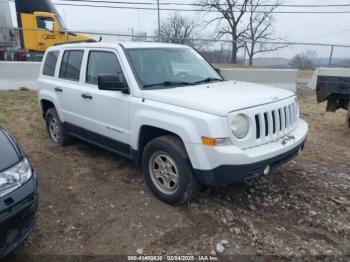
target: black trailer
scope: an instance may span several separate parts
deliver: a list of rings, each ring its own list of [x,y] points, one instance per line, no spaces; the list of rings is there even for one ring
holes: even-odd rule
[[[318,68],[315,73],[313,80],[316,86],[317,102],[319,103],[327,101],[327,111],[331,112],[335,112],[339,109],[343,109],[348,111],[346,120],[346,124],[350,129],[350,69],[342,68]]]

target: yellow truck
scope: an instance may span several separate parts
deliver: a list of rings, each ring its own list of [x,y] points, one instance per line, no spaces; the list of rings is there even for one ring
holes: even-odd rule
[[[68,32],[63,20],[55,7],[50,0],[27,0],[3,1],[0,1],[0,60],[20,60],[40,61],[47,48],[55,44],[70,41],[95,41],[87,36]]]

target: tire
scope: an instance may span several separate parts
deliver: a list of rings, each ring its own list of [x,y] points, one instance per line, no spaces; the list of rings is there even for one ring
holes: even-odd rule
[[[191,201],[200,191],[201,187],[194,176],[191,164],[182,141],[178,138],[174,136],[162,136],[149,142],[144,149],[142,155],[142,167],[146,183],[149,187],[155,196],[164,202],[172,205],[181,204]]]
[[[68,145],[72,143],[73,139],[72,137],[68,135],[63,125],[60,120],[56,110],[54,109],[56,108],[51,108],[46,112],[46,116],[45,118],[48,134],[52,142],[59,145],[64,146]]]

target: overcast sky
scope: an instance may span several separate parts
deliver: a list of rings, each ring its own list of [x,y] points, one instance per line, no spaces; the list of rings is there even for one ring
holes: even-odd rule
[[[157,11],[101,8],[64,6],[56,5],[66,23],[67,27],[72,30],[95,31],[126,33],[131,33],[131,27],[135,32],[146,31],[149,35],[154,33],[154,31],[157,27]],[[346,14],[275,14],[275,21],[274,28],[276,35],[284,37],[289,41],[329,43],[350,45],[350,13]],[[285,3],[290,4],[349,4],[349,1],[343,0],[286,0]],[[346,8],[340,8],[282,8],[278,10],[295,11],[325,11],[330,10],[334,11],[341,10],[350,10],[350,7]],[[204,15],[198,12],[181,12],[198,21],[204,21],[208,18],[208,14]],[[209,38],[214,29],[214,26],[202,29],[200,38]],[[193,3],[197,0],[159,0],[163,2]],[[350,50],[337,48],[334,55],[346,53],[350,54]],[[329,54],[329,48],[318,48],[317,51],[323,55]],[[161,11],[161,19],[164,19],[172,13],[168,11]],[[156,0],[123,0],[133,2],[156,2]],[[63,3],[63,1],[55,0],[51,0],[55,3]],[[117,6],[128,6],[119,4]],[[285,51],[279,52],[283,55]],[[190,9],[192,7],[182,7]],[[170,8],[173,6],[166,6]]]
[[[60,12],[65,20],[67,25],[70,29],[127,32],[129,28],[133,28],[137,31],[146,31],[151,34],[157,26],[157,11],[98,8],[84,7],[61,6],[57,5],[57,8]],[[277,34],[285,36],[291,41],[316,42],[346,44],[350,44],[350,13],[346,14],[275,14],[276,21],[274,26]],[[349,4],[350,2],[345,0],[286,0],[285,2],[289,4]],[[350,10],[350,8],[339,8],[282,8],[279,10],[296,11],[304,11],[308,10],[313,11],[337,11]],[[193,3],[196,0],[159,0],[163,2]],[[201,15],[197,12],[181,12],[196,19]],[[123,0],[126,2],[156,2],[156,0]],[[161,11],[161,18],[165,19],[171,12],[167,11]],[[349,31],[324,37],[323,36],[329,33],[334,33],[348,29]],[[62,1],[54,0],[53,3],[62,3]],[[207,32],[203,32],[204,38]],[[183,7],[189,9],[192,7]],[[123,6],[119,3],[118,6]]]

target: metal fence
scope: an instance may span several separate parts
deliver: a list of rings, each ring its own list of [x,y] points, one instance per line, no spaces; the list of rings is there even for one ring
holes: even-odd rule
[[[270,52],[262,52],[253,56],[253,65],[258,67],[281,68],[312,67],[326,66],[337,67],[350,67],[350,45],[344,45],[317,43],[310,43],[279,41],[271,41],[267,42],[257,42],[257,45],[263,45],[270,48],[281,47],[277,50]],[[143,33],[127,34],[112,32],[73,31],[72,31],[61,31],[57,33],[65,35],[67,40],[70,34],[85,34],[98,41],[110,42],[125,41],[152,41],[173,42],[191,45],[203,54],[211,63],[227,64],[231,64],[232,45],[232,41],[228,39],[199,38],[183,39],[161,39],[157,36],[147,35],[144,31]],[[12,47],[0,47],[0,60],[25,60],[22,53],[17,54],[20,49],[20,35],[22,30],[27,31],[44,31],[49,35],[55,33],[54,31],[48,31],[41,29],[27,29],[0,27],[0,30],[10,30],[14,40]],[[247,49],[251,44],[251,42],[240,43],[236,43],[245,47],[238,49],[237,58],[237,64],[244,65],[248,65],[249,57],[249,53]],[[304,65],[299,61],[301,65],[294,64],[297,54],[303,54],[312,61],[312,65],[308,64]]]

